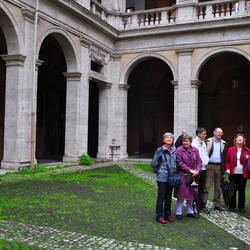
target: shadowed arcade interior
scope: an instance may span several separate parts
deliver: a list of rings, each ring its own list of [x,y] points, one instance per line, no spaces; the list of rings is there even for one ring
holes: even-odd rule
[[[216,127],[221,127],[224,133],[223,138],[231,145],[233,144],[233,140],[238,133],[243,133],[248,138],[247,142],[248,148],[250,145],[250,132],[249,128],[250,122],[249,110],[250,88],[250,63],[244,56],[234,53],[221,53],[223,54],[216,55],[209,59],[203,66],[200,72],[199,79],[202,83],[199,88],[198,125],[207,129],[208,137],[213,136],[213,129]],[[231,80],[236,77],[238,80],[238,85],[232,86]]]
[[[42,65],[39,67],[38,80],[37,105],[36,153],[36,159],[53,159],[62,161],[62,156],[64,155],[65,137],[65,123],[66,101],[66,79],[63,74],[63,73],[67,71],[65,58],[61,47],[56,39],[52,35],[48,35],[43,42],[39,54],[39,59],[43,61]]]
[[[174,88],[171,82],[173,79],[172,73],[169,67],[166,63],[159,59],[150,58],[143,61],[134,67],[128,79],[128,85],[132,86],[128,90],[128,142],[128,155],[152,155],[158,146],[162,145],[162,135],[167,131],[173,131],[174,94]]]

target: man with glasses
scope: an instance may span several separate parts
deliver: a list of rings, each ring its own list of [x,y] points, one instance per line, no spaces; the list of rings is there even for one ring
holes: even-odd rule
[[[220,186],[222,182],[222,177],[225,171],[224,161],[227,149],[228,146],[226,141],[222,140],[223,132],[221,128],[215,128],[213,134],[215,135],[212,137],[207,139],[207,149],[209,157],[209,162],[206,168],[206,180],[204,194],[204,199],[205,203],[207,202],[210,188],[213,181],[214,181],[214,197],[213,201],[214,205],[214,209],[219,210],[217,211],[221,211],[225,210],[220,206]]]
[[[199,203],[200,211],[204,213],[208,214],[211,212],[206,208],[206,204],[204,201],[204,191],[206,180],[206,167],[209,161],[209,155],[208,157],[207,147],[205,141],[207,135],[206,133],[206,129],[202,127],[198,127],[196,130],[196,137],[192,142],[192,146],[196,147],[199,151],[200,156],[202,160],[202,171],[200,172],[200,176],[198,189],[199,197]]]

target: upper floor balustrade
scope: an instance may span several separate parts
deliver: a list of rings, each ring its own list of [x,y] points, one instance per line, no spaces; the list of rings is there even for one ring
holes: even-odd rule
[[[119,13],[110,11],[106,9],[96,0],[91,0],[91,4],[90,9],[93,13],[114,27],[120,30],[124,30],[148,27],[152,27],[166,25],[194,22],[198,22],[212,20],[218,20],[230,18],[238,18],[242,16],[250,15],[245,9],[245,0],[240,0],[237,2],[230,0],[219,0],[200,2],[196,2],[196,0],[190,2],[184,3],[179,2],[175,6],[160,8],[145,10],[131,12],[125,13]]]

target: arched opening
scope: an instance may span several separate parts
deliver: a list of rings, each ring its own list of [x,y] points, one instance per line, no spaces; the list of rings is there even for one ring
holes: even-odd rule
[[[248,112],[250,93],[250,86],[249,82],[250,76],[250,62],[244,57],[236,53],[231,53],[227,52],[216,55],[208,60],[203,66],[199,75],[199,79],[202,83],[199,89],[198,125],[206,128],[209,136],[213,136],[213,129],[216,127],[221,127],[224,132],[223,138],[231,145],[233,144],[233,140],[236,134],[243,133],[248,138],[250,138],[250,132],[248,128],[250,121],[250,115],[249,117]],[[231,81],[235,78],[238,78],[238,85]]]
[[[89,110],[88,115],[89,113],[88,124],[88,154],[92,157],[96,158],[98,149],[98,132],[99,125],[98,127],[99,115],[99,89],[95,82],[91,81],[90,80],[89,89]]]
[[[152,58],[143,61],[136,65],[129,76],[127,84],[131,86],[128,91],[128,133],[127,150],[129,155],[135,155],[140,154],[152,156],[156,148],[162,144],[162,135],[168,131],[173,132],[174,95],[174,89],[171,82],[173,79],[173,75],[170,68],[163,60]]]
[[[48,35],[44,40],[40,48],[39,59],[43,61],[42,65],[39,67],[38,78],[37,101],[37,117],[36,140],[36,158],[44,160],[62,160],[62,156],[64,155],[65,137],[65,124],[66,102],[66,79],[63,74],[67,69],[65,57],[62,49],[57,40],[52,35]]]
[[[6,74],[6,69],[4,60],[0,57],[0,162],[3,158],[3,154],[4,140],[4,129],[5,103],[5,94]],[[5,37],[2,29],[0,25],[0,55],[8,54],[7,53],[7,47]]]

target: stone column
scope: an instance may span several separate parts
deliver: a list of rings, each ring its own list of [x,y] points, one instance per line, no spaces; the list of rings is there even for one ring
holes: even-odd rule
[[[197,79],[195,80],[191,80],[191,90],[190,97],[191,103],[190,101],[191,118],[193,122],[189,125],[193,126],[194,130],[189,132],[194,136],[195,136],[195,130],[198,126],[198,88],[202,82]]]
[[[1,163],[1,168],[8,169],[17,169],[23,166],[30,166],[30,151],[26,149],[30,147],[30,143],[28,139],[25,135],[23,124],[25,124],[27,119],[30,120],[30,114],[23,113],[23,106],[25,102],[23,99],[24,79],[24,64],[26,57],[17,53],[16,55],[3,55],[1,56],[6,63],[6,82],[5,103],[4,138],[4,146],[3,159]]]
[[[178,86],[176,81],[174,82],[175,88],[175,105],[174,109],[175,113],[174,122],[174,131],[175,135],[179,135],[184,128],[190,135],[194,135],[197,124],[197,113],[198,109],[197,105],[198,99],[198,91],[197,84],[199,83],[191,82],[191,63],[192,53],[193,49],[183,49],[177,50],[178,56]]]
[[[119,94],[120,99],[119,110],[119,134],[121,138],[121,142],[120,157],[122,159],[126,159],[128,158],[127,147],[127,116],[128,98],[128,90],[130,87],[130,85],[124,84],[119,84]]]
[[[81,121],[86,118],[82,115],[81,99],[83,98],[81,95],[81,73],[77,72],[71,72],[69,73],[64,73],[64,75],[67,79],[66,105],[66,114],[65,137],[65,153],[63,157],[63,162],[77,162],[80,155],[85,152],[82,152],[83,148],[82,143],[83,145],[82,130],[82,125]]]
[[[110,136],[112,120],[111,104],[111,93],[110,89],[112,85],[111,83],[98,82],[96,83],[99,88],[99,130],[98,135],[99,133],[98,142],[98,149],[97,158],[105,159],[109,159],[110,155],[110,150],[109,146],[111,143]]]

